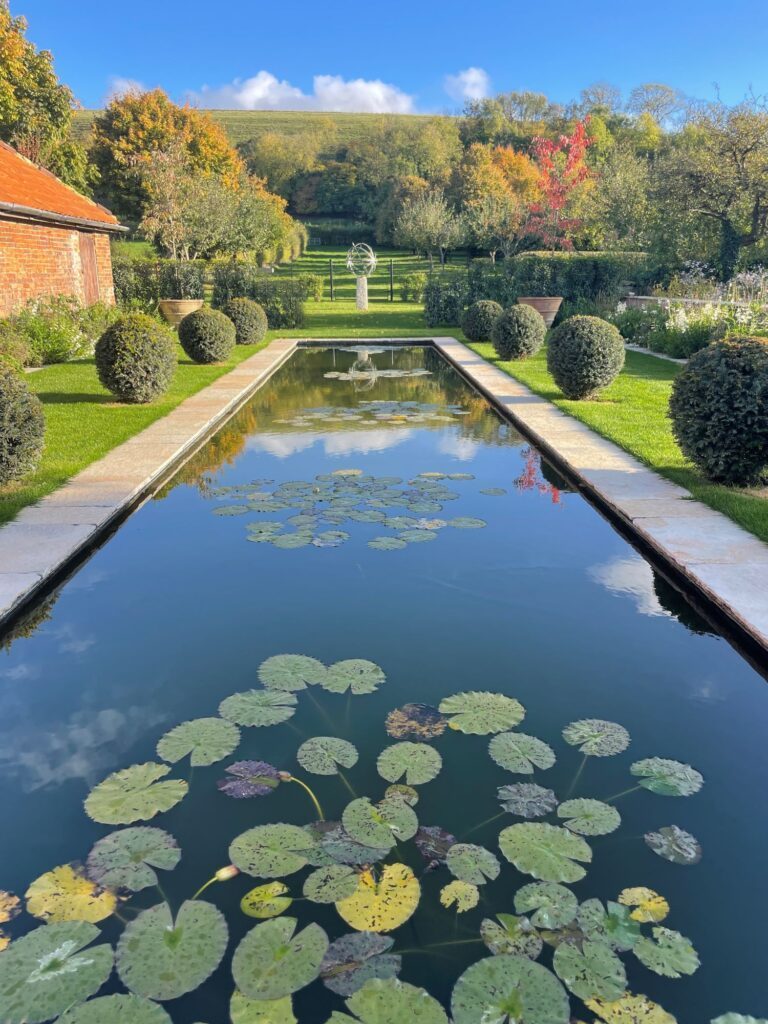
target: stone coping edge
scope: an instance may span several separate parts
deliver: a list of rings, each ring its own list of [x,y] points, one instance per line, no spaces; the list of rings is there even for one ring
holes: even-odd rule
[[[553,405],[452,337],[435,337],[434,344],[443,356],[544,454],[574,480],[592,503],[604,508],[631,539],[653,554],[687,589],[697,595],[729,625],[748,641],[748,651],[741,651],[765,674],[768,652],[768,546],[722,514],[693,499],[689,491],[661,477],[631,455]]]
[[[180,403],[176,408],[96,461],[38,502],[21,510],[14,520],[0,527],[0,631],[4,630],[43,593],[58,582],[110,533],[240,408],[290,357],[297,348],[297,340],[276,339],[204,388]]]

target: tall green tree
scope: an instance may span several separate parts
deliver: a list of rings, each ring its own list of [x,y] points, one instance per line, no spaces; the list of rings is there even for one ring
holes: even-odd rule
[[[400,244],[427,253],[432,268],[435,253],[439,253],[440,265],[444,265],[447,251],[460,245],[464,239],[466,229],[462,218],[452,210],[441,190],[435,189],[419,195],[405,203],[395,225],[395,239]]]

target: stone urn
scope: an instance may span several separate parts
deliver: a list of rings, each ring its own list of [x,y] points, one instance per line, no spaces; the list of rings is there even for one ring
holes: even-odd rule
[[[545,322],[547,328],[551,327],[559,309],[563,301],[563,297],[519,297],[517,301],[520,304],[525,304],[530,306],[540,313]]]
[[[204,299],[161,299],[158,304],[161,314],[168,323],[175,327],[190,313],[200,309],[203,305]]]

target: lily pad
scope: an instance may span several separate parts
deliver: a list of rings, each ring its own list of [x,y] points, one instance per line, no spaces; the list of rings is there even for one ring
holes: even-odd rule
[[[306,898],[317,903],[333,903],[353,895],[358,886],[359,873],[350,865],[334,864],[326,867],[321,867],[308,876],[304,883],[303,892]]]
[[[15,918],[21,911],[21,902],[18,896],[5,890],[0,890],[0,924],[8,922]]]
[[[609,1000],[615,1000],[621,997],[626,989],[626,975],[623,963],[611,949],[599,942],[585,941],[580,947],[570,942],[563,942],[555,949],[553,961],[554,970],[570,991],[580,999],[599,998]]]
[[[296,872],[311,862],[312,853],[316,843],[307,831],[298,826],[289,824],[267,824],[253,827],[235,838],[229,848],[229,856],[232,863],[242,871],[255,877],[280,878]]]
[[[628,993],[615,1001],[605,1001],[598,999],[588,999],[585,1004],[590,1010],[597,1014],[605,1024],[677,1024],[677,1020],[660,1006],[643,995],[633,995]]]
[[[419,852],[427,861],[442,864],[446,863],[447,855],[452,846],[457,842],[456,837],[446,830],[438,826],[420,826],[414,838],[415,844]]]
[[[413,807],[417,805],[419,801],[419,795],[417,790],[411,786],[403,784],[394,784],[387,787],[384,794],[385,799],[392,797],[403,799],[409,806]]]
[[[489,692],[475,691],[456,694],[443,699],[439,706],[439,711],[449,716],[449,727],[465,733],[480,735],[503,732],[518,724],[524,718],[525,710],[518,700],[501,694]]]
[[[373,693],[385,680],[385,675],[382,669],[372,662],[362,659],[350,659],[334,663],[328,668],[326,678],[320,685],[329,692],[342,693],[349,691],[354,695]]]
[[[346,740],[334,737],[321,736],[311,738],[303,743],[299,748],[296,755],[299,763],[305,770],[313,774],[329,776],[337,774],[340,766],[348,769],[353,767],[358,761],[358,752],[354,745]]]
[[[649,832],[644,835],[644,841],[652,851],[661,857],[674,863],[684,865],[693,865],[698,863],[702,856],[702,849],[697,839],[691,834],[675,825],[660,828],[657,832]]]
[[[479,493],[488,496],[502,496],[507,494],[507,490],[504,488],[495,487],[486,488],[480,489]]]
[[[185,722],[172,729],[161,738],[157,746],[157,754],[163,760],[175,764],[189,754],[192,767],[208,766],[230,755],[236,748],[240,740],[240,731],[233,723],[217,717],[208,717]]]
[[[583,839],[563,828],[543,823],[524,822],[507,827],[499,835],[499,845],[504,856],[519,870],[543,881],[574,883],[584,877],[586,870],[581,863],[591,863],[592,851]]]
[[[368,547],[377,550],[394,550],[403,549],[408,546],[407,542],[402,540],[398,537],[390,536],[381,536],[368,541]]]
[[[318,977],[322,961],[328,947],[328,937],[321,927],[313,923],[296,933],[297,920],[291,918],[281,917],[257,925],[242,939],[235,952],[232,965],[232,973],[238,989],[248,997],[259,1000],[274,1000],[282,998],[305,987]]]
[[[451,1003],[453,1024],[495,1024],[510,1020],[524,1024],[568,1024],[570,1017],[569,1001],[563,986],[549,970],[525,957],[512,955],[498,955],[478,961],[465,970],[454,986]]]
[[[537,959],[543,948],[542,940],[528,918],[507,914],[497,914],[497,922],[487,918],[481,922],[480,933],[482,941],[493,955],[510,955],[524,956],[531,960]]]
[[[386,748],[377,758],[377,770],[384,779],[392,783],[402,779],[409,785],[419,785],[427,783],[437,777],[442,767],[442,758],[434,748],[424,743],[402,742]]]
[[[230,1016],[232,1024],[298,1024],[292,1008],[292,999],[290,995],[277,1000],[259,1000],[251,999],[236,989],[230,1001]]]
[[[537,882],[528,884],[519,889],[515,895],[514,905],[518,913],[535,911],[531,916],[531,923],[538,928],[559,929],[569,925],[575,918],[578,908],[578,900],[575,894],[564,886],[551,882]]]
[[[721,1016],[711,1021],[711,1024],[768,1024],[768,1019],[763,1018],[759,1019],[753,1017],[731,1012]]]
[[[668,916],[670,909],[669,904],[666,899],[653,890],[645,887],[626,888],[619,894],[618,901],[622,905],[636,908],[629,914],[633,920],[643,923],[650,922],[658,923]]]
[[[98,998],[74,1007],[58,1018],[57,1024],[171,1024],[171,1019],[165,1010],[154,1002],[132,994],[117,994]]]
[[[95,925],[80,921],[51,924],[41,927],[18,939],[0,955],[0,1002],[3,1024],[40,1024],[53,1018],[95,993],[109,979],[113,966],[113,950],[108,944],[89,945],[101,935]]]
[[[609,834],[616,830],[621,824],[621,817],[618,811],[611,805],[598,800],[586,798],[565,801],[557,810],[558,817],[565,819],[565,827],[571,831],[586,836],[596,836]]]
[[[126,925],[117,946],[117,970],[123,983],[132,991],[147,998],[161,1001],[174,999],[199,987],[219,965],[227,946],[228,930],[224,917],[218,909],[208,902],[187,900],[181,906],[175,920],[168,904],[162,903],[143,911]]]
[[[402,960],[399,955],[388,953],[395,941],[389,936],[368,932],[355,932],[343,936],[330,944],[322,963],[320,975],[326,987],[339,996],[347,997],[359,990],[370,979],[396,978],[401,968]]]
[[[318,532],[312,540],[312,545],[319,548],[334,548],[339,546],[349,540],[350,536],[348,532],[340,530]]]
[[[579,908],[577,916],[578,924],[586,937],[620,951],[626,951],[633,949],[641,936],[641,930],[638,920],[632,918],[631,912],[628,907],[609,900],[605,906],[596,898],[585,900]]]
[[[500,787],[496,793],[504,810],[526,819],[542,817],[552,812],[557,806],[557,797],[553,791],[532,783],[519,783]]]
[[[656,794],[668,796],[691,796],[701,789],[704,780],[701,774],[690,766],[677,761],[660,758],[649,758],[634,763],[630,768],[631,775],[638,777],[638,784]]]
[[[493,880],[498,877],[500,870],[500,865],[495,855],[482,846],[464,843],[454,843],[447,852],[446,861],[449,870],[457,879],[477,885],[483,884],[488,880]]]
[[[84,921],[95,923],[112,915],[117,905],[117,898],[113,892],[102,887],[96,882],[86,877],[71,865],[62,865],[45,873],[31,883],[26,893],[26,910],[32,915],[46,922]]]
[[[157,876],[153,868],[171,870],[179,863],[181,852],[173,836],[161,829],[148,826],[136,826],[111,833],[97,842],[92,849],[87,860],[87,875],[104,886],[128,889],[134,893],[157,883]]]
[[[275,547],[282,549],[294,549],[301,548],[310,544],[313,536],[309,533],[297,532],[291,532],[277,535],[270,538],[270,543]]]
[[[294,715],[298,701],[293,693],[265,689],[261,690],[252,690],[234,694],[222,701],[219,707],[219,712],[223,718],[242,726],[257,727],[266,727],[281,723],[289,719]]]
[[[392,978],[382,979],[376,978],[368,981],[345,1002],[353,1018],[343,1013],[334,1012],[326,1024],[402,1024],[407,1021],[422,1024],[450,1024],[440,1004],[423,989]]]
[[[113,773],[95,787],[85,800],[85,812],[94,820],[103,824],[129,824],[138,820],[149,820],[157,814],[169,810],[183,799],[188,790],[188,783],[182,780],[161,780],[171,771],[167,765],[147,762]]]
[[[309,854],[309,862],[317,867],[328,866],[332,863],[352,865],[370,865],[385,858],[391,847],[382,848],[369,846],[354,839],[347,833],[340,823],[320,822],[306,827],[308,833],[316,837],[317,845]]]
[[[363,871],[358,878],[358,885],[354,894],[336,903],[337,912],[347,924],[360,931],[383,932],[394,930],[411,917],[418,905],[421,892],[419,882],[409,865],[397,864],[386,864],[377,874],[370,870]]]
[[[317,659],[304,655],[282,654],[270,657],[261,664],[258,671],[259,680],[265,688],[279,691],[290,692],[300,691],[311,685],[319,684],[324,680],[327,670],[325,665]]]
[[[613,722],[595,719],[584,719],[569,724],[563,731],[563,737],[567,743],[578,748],[584,755],[601,757],[618,755],[628,747],[630,740],[629,732],[622,726]]]
[[[240,905],[242,912],[248,916],[259,919],[266,919],[278,916],[290,907],[293,901],[292,897],[288,895],[289,889],[283,882],[274,881],[252,888],[241,900]]]
[[[489,743],[489,754],[496,764],[509,771],[519,774],[532,774],[536,768],[545,770],[555,765],[556,757],[551,747],[536,737],[514,732],[505,732],[492,737]]]
[[[458,529],[478,529],[487,526],[487,522],[482,519],[474,517],[456,517],[448,521],[448,525]]]
[[[412,738],[424,740],[435,738],[443,734],[448,724],[448,719],[435,708],[429,705],[417,703],[407,703],[401,707],[393,710],[387,716],[385,724],[386,731],[391,737],[399,739]]]
[[[457,913],[463,913],[476,907],[479,903],[480,895],[477,886],[471,883],[458,879],[449,883],[442,888],[440,894],[440,902],[443,907],[448,908],[455,906]]]
[[[427,542],[436,540],[439,535],[437,532],[418,528],[416,529],[404,531],[400,533],[400,538],[410,544]]]
[[[644,966],[656,973],[665,977],[674,978],[694,974],[700,965],[699,957],[689,939],[678,932],[658,925],[652,929],[653,938],[642,936],[633,948],[633,952]]]
[[[366,797],[353,800],[344,810],[342,820],[344,828],[353,839],[366,846],[385,849],[394,846],[396,841],[409,839],[415,834],[418,827],[418,820],[414,812],[404,801],[397,799],[386,799],[375,805]]]
[[[234,799],[242,799],[270,795],[279,785],[281,781],[281,774],[274,766],[262,761],[241,761],[231,764],[226,770],[229,776],[217,782],[218,789]]]

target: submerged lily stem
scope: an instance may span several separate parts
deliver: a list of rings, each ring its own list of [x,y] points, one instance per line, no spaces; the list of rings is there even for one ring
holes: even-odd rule
[[[480,822],[467,831],[464,835],[465,837],[473,833],[488,824],[504,816],[506,812],[502,811],[493,816]]]
[[[287,781],[294,782],[303,788],[310,797],[321,821],[325,821],[325,817],[321,806],[317,798],[311,788],[301,780],[291,775]]]
[[[167,895],[160,884],[159,880],[156,880],[155,887],[164,902],[170,906],[170,901]]]
[[[317,700],[312,693],[311,688],[307,688],[306,692],[318,712],[333,731],[336,727],[335,724],[326,711]]]
[[[587,760],[588,755],[584,754],[581,762],[572,780],[569,788],[566,794],[566,799],[569,798],[575,789],[578,782],[584,770]]]
[[[634,786],[620,792],[609,797],[605,798],[604,802],[611,802],[616,800],[622,797],[638,790],[642,788],[639,784]]]
[[[354,799],[357,799],[357,794],[349,781],[343,772],[339,768],[338,775],[342,782],[348,791]]]

